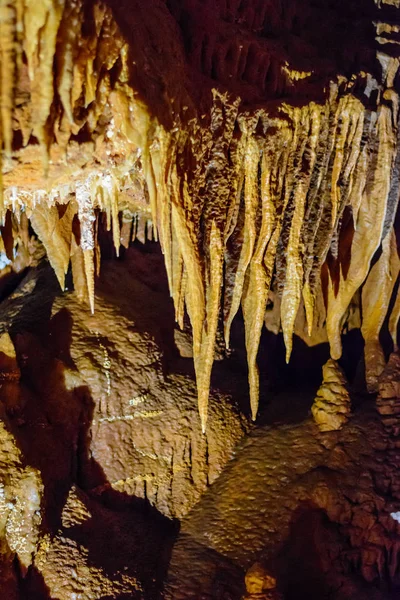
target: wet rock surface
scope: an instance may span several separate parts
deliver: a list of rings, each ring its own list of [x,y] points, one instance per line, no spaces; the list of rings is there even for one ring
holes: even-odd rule
[[[318,391],[311,410],[316,423],[321,431],[330,431],[339,430],[347,421],[350,415],[351,409],[351,405],[350,396],[347,387],[347,382],[344,373],[336,361],[331,359],[324,365],[322,374],[323,378],[322,384]]]
[[[399,523],[390,515],[399,501],[384,492],[379,481],[384,472],[396,481],[397,476],[392,457],[387,453],[383,427],[372,408],[365,409],[343,428],[341,432],[321,433],[310,418],[295,424],[278,424],[259,427],[243,441],[234,458],[218,480],[184,520],[172,554],[166,598],[170,599],[191,598],[240,598],[237,581],[242,581],[244,595],[245,572],[255,560],[261,560],[273,567],[285,598],[395,598],[398,584],[398,557]],[[189,575],[184,566],[188,562],[194,566]],[[284,397],[276,400],[284,403]]]
[[[234,396],[213,386],[207,435],[201,434],[190,358],[182,358],[175,342],[173,316],[156,255],[143,253],[136,247],[117,263],[105,263],[98,283],[94,316],[69,290],[61,296],[52,272],[44,265],[30,273],[2,306],[0,360],[3,455],[1,477],[5,492],[0,579],[0,593],[12,600],[38,599],[163,599],[268,600],[335,599],[385,600],[397,598],[400,587],[400,486],[398,473],[397,424],[398,354],[393,354],[380,380],[380,393],[376,405],[368,398],[357,398],[355,414],[337,431],[321,431],[310,414],[315,391],[285,382],[280,392],[272,393],[260,419],[252,429],[238,411]],[[6,528],[13,510],[25,503],[27,508],[17,514],[29,525],[20,535],[27,545],[25,551]],[[222,359],[217,365],[226,381],[230,363]]]
[[[391,355],[388,363],[380,378],[379,385],[379,393],[377,399],[377,409],[381,416],[384,425],[389,434],[391,434],[392,444],[396,446],[396,441],[400,434],[400,356],[398,352],[391,353]]]
[[[45,0],[3,0],[0,4],[0,299],[0,376],[0,595],[13,600],[222,599],[382,599],[399,597],[399,367],[396,353],[384,364],[392,347],[397,348],[400,310],[399,201],[400,144],[399,129],[400,55],[399,0]],[[279,393],[264,384],[280,357],[259,360],[266,352],[264,325],[284,345],[287,363],[291,356],[320,376],[312,361],[326,362],[322,385],[311,408],[316,393],[282,368]],[[336,361],[350,362],[343,339],[357,328],[364,353],[359,376],[379,399],[350,397]],[[136,244],[159,240],[164,262]],[[44,266],[31,269],[42,256],[39,238],[56,277]],[[235,353],[235,320],[241,332],[240,353]],[[251,427],[245,415],[250,411],[257,424]],[[109,262],[104,258],[121,255],[125,260]],[[114,249],[103,254],[106,239]],[[350,399],[357,409],[350,419]]]
[[[131,276],[125,264],[105,264],[98,288],[94,315],[74,297],[62,296],[52,306],[51,336],[53,348],[62,343],[58,333],[70,325],[70,353],[71,367],[66,375],[67,387],[77,386],[76,375],[91,396],[87,400],[89,421],[87,439],[80,442],[86,448],[87,456],[81,456],[79,477],[84,487],[99,496],[133,497],[149,503],[167,517],[180,518],[186,514],[209,485],[216,479],[231,456],[234,447],[246,430],[246,422],[228,397],[215,392],[210,405],[210,413],[213,417],[205,435],[201,432],[194,382],[186,376],[168,372],[168,356],[177,352],[171,338],[172,312],[162,293],[153,290],[151,296],[148,287]]]
[[[232,398],[215,390],[209,408],[214,417],[206,435],[201,434],[194,380],[187,374],[170,372],[170,363],[181,358],[174,344],[173,314],[163,285],[139,273],[141,256],[138,252],[136,260],[105,267],[99,283],[94,316],[70,291],[61,296],[46,265],[30,274],[3,306],[0,346],[1,397],[3,412],[16,436],[16,447],[28,465],[43,478],[43,519],[40,529],[36,526],[37,547],[30,550],[31,571],[19,584],[26,597],[87,598],[153,598],[160,586],[177,526],[173,520],[185,515],[217,477],[232,454],[236,444],[248,428],[247,420],[239,412]],[[26,310],[26,299],[35,290],[31,308]],[[119,303],[115,293],[117,286],[121,291]],[[137,277],[133,278],[129,268],[132,264]],[[16,553],[12,545],[11,562]],[[9,469],[16,467],[11,460]]]

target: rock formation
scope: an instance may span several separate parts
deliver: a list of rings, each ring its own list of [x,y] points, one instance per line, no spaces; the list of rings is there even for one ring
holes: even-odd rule
[[[100,3],[81,0],[73,3],[8,0],[1,3],[1,132],[5,152],[3,160],[3,236],[9,257],[14,246],[23,247],[28,220],[43,243],[62,288],[70,262],[79,296],[87,297],[94,311],[94,277],[99,268],[98,232],[104,217],[106,229],[112,228],[116,253],[136,235],[160,239],[177,321],[182,324],[185,307],[193,328],[193,350],[202,427],[206,426],[209,385],[218,323],[222,313],[227,346],[232,323],[240,305],[244,314],[252,412],[256,417],[259,391],[257,355],[269,290],[279,293],[281,323],[289,360],[296,317],[303,305],[310,337],[316,321],[325,320],[333,360],[341,356],[341,335],[354,296],[362,290],[362,331],[366,344],[366,370],[374,382],[384,364],[374,358],[380,352],[379,333],[390,306],[390,331],[395,342],[400,302],[395,299],[399,265],[394,227],[398,200],[398,45],[397,4],[392,2],[341,3],[327,9],[321,2],[269,3],[243,2],[194,3],[153,0],[144,7],[139,0]]]
[[[281,594],[276,589],[276,579],[271,575],[267,571],[261,564],[255,563],[246,573],[245,581],[247,594],[244,596],[244,600],[281,600],[282,598]]]
[[[400,192],[400,0],[0,0],[0,505],[0,595],[11,598],[132,598],[143,599],[227,598],[254,597],[280,597],[260,565],[272,565],[280,591],[291,599],[301,587],[306,597],[383,598],[400,590],[398,447],[399,383],[398,325],[400,314],[399,196]],[[310,384],[280,365],[281,339],[287,363],[300,343],[303,354],[323,362],[323,380],[311,409]],[[350,380],[363,367],[366,397],[355,395],[352,420],[346,377]],[[261,397],[262,415],[253,430],[246,413],[256,420]],[[265,382],[275,368],[277,381]]]
[[[395,448],[397,439],[400,434],[400,357],[397,351],[391,355],[387,365],[380,378],[379,387],[379,394],[377,400],[377,408],[382,418],[383,424],[392,438],[392,443]]]
[[[231,457],[235,446],[248,429],[247,420],[240,414],[231,396],[215,391],[210,395],[210,413],[213,417],[205,437],[201,432],[194,383],[186,373],[164,373],[165,361],[173,357],[173,309],[168,304],[168,294],[150,288],[139,276],[133,278],[129,270],[139,271],[140,253],[131,251],[122,263],[105,263],[96,290],[96,311],[94,316],[79,300],[75,292],[59,293],[47,266],[28,274],[3,308],[0,331],[11,331],[0,336],[0,396],[2,443],[0,489],[2,527],[1,536],[4,576],[0,576],[0,596],[14,598],[8,588],[12,583],[15,599],[21,586],[29,597],[43,598],[43,584],[51,597],[68,598],[81,594],[94,598],[111,597],[154,598],[174,533],[173,520],[184,517],[218,476]],[[15,556],[24,575],[30,569],[25,583],[14,569]],[[24,303],[29,296],[36,304],[36,310],[25,312]],[[162,289],[159,280],[152,281]]]
[[[348,420],[351,410],[351,403],[345,376],[336,361],[331,359],[323,366],[323,381],[318,391],[311,410],[314,418],[321,431],[332,431],[339,430]]]

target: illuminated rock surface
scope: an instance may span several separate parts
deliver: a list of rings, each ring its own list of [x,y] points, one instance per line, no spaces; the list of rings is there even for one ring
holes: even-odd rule
[[[173,313],[158,255],[130,248],[123,261],[105,261],[96,291],[96,311],[93,316],[72,291],[61,292],[52,271],[45,264],[30,272],[2,306],[2,329],[11,331],[0,338],[4,432],[10,448],[1,476],[15,506],[24,502],[33,485],[41,516],[29,529],[29,554],[32,565],[25,574],[14,566],[27,560],[14,544],[13,537],[3,537],[11,545],[2,561],[1,592],[12,598],[73,598],[74,594],[89,598],[174,598],[246,598],[245,575],[257,560],[277,583],[277,590],[263,589],[264,598],[340,598],[396,598],[384,590],[399,585],[400,490],[396,436],[368,399],[357,403],[353,418],[338,431],[321,433],[309,413],[315,393],[284,383],[282,392],[272,393],[261,423],[250,432],[231,395],[213,388],[206,439],[201,432],[193,378],[185,372],[192,359],[182,359],[174,346]],[[221,361],[216,386],[231,379],[234,392],[245,388],[242,375],[235,374],[233,357]],[[393,355],[388,367],[390,372],[381,385],[381,397],[396,380]],[[180,518],[180,528],[168,518]]]
[[[399,538],[398,320],[400,315],[399,200],[400,1],[394,0],[61,0],[0,0],[0,421],[1,595],[18,599],[216,598],[235,600],[244,597],[375,599],[398,597],[400,581]],[[254,564],[276,579],[276,590],[244,585]]]
[[[351,406],[350,397],[346,385],[346,379],[339,365],[331,359],[324,365],[322,374],[323,378],[322,384],[318,391],[311,410],[314,418],[321,431],[332,431],[340,429],[348,420],[351,410]]]
[[[257,413],[259,385],[256,360],[269,290],[278,291],[280,311],[279,319],[290,359],[297,314],[304,309],[311,344],[313,328],[324,319],[333,359],[338,360],[342,351],[340,335],[355,295],[362,289],[362,331],[366,344],[367,379],[372,389],[384,366],[378,336],[389,309],[394,343],[400,303],[390,303],[400,266],[394,230],[398,199],[398,17],[396,5],[379,2],[359,5],[342,1],[326,10],[322,3],[295,2],[292,7],[264,2],[189,4],[154,0],[144,8],[140,2],[73,3],[6,0],[1,4],[2,110],[4,217],[8,240],[17,237],[26,215],[43,244],[62,288],[70,262],[77,291],[94,308],[94,276],[99,267],[98,227],[103,212],[112,231],[116,252],[136,234],[160,238],[177,320],[181,325],[185,306],[193,328],[193,353],[202,426],[206,426],[209,385],[219,318],[222,309],[227,346],[233,320],[241,304],[245,322],[251,405],[254,419]],[[14,212],[7,222],[7,208]]]

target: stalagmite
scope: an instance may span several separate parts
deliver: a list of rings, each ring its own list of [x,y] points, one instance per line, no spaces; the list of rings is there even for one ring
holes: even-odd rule
[[[351,411],[350,397],[348,392],[346,379],[341,369],[335,360],[330,359],[323,367],[323,381],[321,386],[318,391],[311,410],[314,418],[320,430],[324,432],[333,431],[341,429],[348,419]]]

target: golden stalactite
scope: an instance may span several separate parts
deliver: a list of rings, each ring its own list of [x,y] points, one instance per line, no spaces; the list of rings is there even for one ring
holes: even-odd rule
[[[225,338],[226,344],[229,348],[230,329],[234,318],[239,308],[242,296],[244,283],[247,269],[253,255],[256,238],[256,213],[258,206],[258,170],[260,150],[258,143],[253,134],[258,119],[256,114],[248,123],[245,118],[240,122],[242,131],[242,142],[238,157],[239,161],[243,161],[243,180],[244,214],[243,241],[240,250],[240,255],[234,279],[233,292],[230,308],[225,323]]]
[[[1,122],[0,126],[2,143],[7,154],[10,155],[11,151],[12,137],[12,117],[14,105],[14,91],[17,74],[16,69],[17,65],[16,56],[18,46],[16,38],[17,22],[17,8],[15,3],[9,0],[1,0],[0,5],[0,29],[1,33],[0,56],[0,100]]]
[[[84,258],[82,249],[76,241],[74,236],[72,236],[71,249],[71,268],[75,292],[78,298],[82,302],[89,302],[88,288],[86,276]]]
[[[44,0],[40,2],[33,0],[24,0],[24,47],[27,60],[31,87],[32,117],[32,129],[34,134],[38,139],[44,151],[44,156],[47,165],[49,140],[46,131],[46,123],[49,116],[54,96],[54,81],[53,68],[58,30],[62,17],[64,6],[64,0]]]
[[[73,218],[76,212],[76,207],[73,202],[59,206],[49,206],[48,201],[46,199],[36,205],[30,217],[31,224],[38,237],[42,242],[45,247],[49,261],[53,268],[59,282],[62,290],[64,290],[65,282],[65,277],[68,271],[71,251],[72,227]],[[65,212],[61,217],[59,213],[61,211]]]
[[[185,302],[192,328],[193,336],[193,352],[194,356],[200,356],[201,348],[201,334],[205,317],[205,295],[202,275],[199,258],[186,226],[185,217],[182,210],[179,206],[172,204],[172,226],[177,242],[180,246],[185,267],[188,274],[185,288]]]
[[[76,199],[78,206],[78,215],[80,223],[80,244],[83,254],[83,260],[89,303],[92,314],[94,311],[94,281],[95,277],[94,256],[95,245],[94,230],[95,215],[94,213],[93,200],[96,195],[96,187],[92,180],[80,183],[76,187]]]
[[[399,346],[398,345],[398,335],[397,335],[399,319],[400,319],[400,293],[398,287],[397,291],[394,304],[389,320],[389,330],[393,343],[395,352],[397,351]]]
[[[303,261],[300,246],[301,232],[305,211],[306,197],[315,160],[320,127],[320,115],[317,107],[311,106],[305,115],[304,110],[299,113],[297,118],[300,123],[304,123],[297,159],[299,163],[306,164],[301,173],[295,173],[292,192],[295,199],[295,206],[290,228],[287,256],[286,279],[282,295],[281,312],[281,320],[286,349],[286,361],[289,362],[292,348],[292,340],[295,320],[300,303],[303,285]]]
[[[205,433],[207,420],[208,402],[212,365],[214,360],[215,342],[218,324],[218,320],[220,308],[220,299],[222,284],[223,262],[222,258],[223,252],[223,243],[222,236],[215,221],[212,221],[209,247],[210,256],[209,275],[209,279],[207,287],[206,302],[205,306],[206,318],[202,325],[201,334],[200,350],[198,354],[194,354],[194,360],[198,393],[198,399],[199,411],[203,434]]]
[[[0,0],[0,34],[1,38],[0,49],[0,147],[9,157],[11,153],[12,139],[13,134],[12,129],[12,120],[15,96],[15,85],[17,77],[18,57],[19,53],[18,36],[18,20],[21,14],[19,7],[20,1],[10,0]],[[0,156],[0,222],[4,222],[5,214],[2,191],[2,179],[3,163],[2,156]]]
[[[67,119],[71,125],[74,123],[73,106],[77,98],[80,94],[75,93],[73,98],[74,82],[74,76],[77,70],[79,48],[76,43],[76,37],[80,31],[83,17],[82,12],[82,6],[80,0],[69,0],[65,6],[65,14],[60,26],[58,40],[58,50],[56,54],[57,69],[58,75],[57,88]],[[92,87],[86,86],[90,89]]]
[[[377,146],[369,161],[376,160],[375,166],[370,164],[366,174],[362,199],[358,209],[358,216],[351,248],[351,259],[346,278],[341,276],[337,293],[331,280],[328,286],[327,329],[332,359],[339,359],[342,351],[341,338],[341,327],[343,317],[355,293],[364,282],[368,274],[372,258],[380,244],[386,212],[387,201],[390,189],[392,168],[396,149],[395,140],[392,124],[392,115],[390,107],[383,105],[379,107],[376,123],[372,125],[375,129],[374,134]],[[350,205],[352,199],[350,194]]]
[[[336,136],[334,142],[334,156],[331,181],[331,205],[332,209],[331,213],[332,227],[335,226],[340,205],[342,200],[341,185],[340,181],[343,169],[343,164],[346,158],[345,154],[346,144],[352,149],[360,147],[357,143],[353,144],[351,130],[354,120],[354,115],[357,115],[360,109],[359,103],[353,101],[356,100],[350,96],[342,99],[339,103],[335,117],[336,127]]]
[[[112,233],[114,245],[117,257],[119,256],[120,240],[119,207],[119,192],[118,183],[110,173],[105,173],[97,183],[96,188],[97,200],[101,210],[106,213],[107,230],[110,231],[112,227]]]
[[[88,300],[89,298],[89,303],[92,314],[94,314],[95,306],[95,276],[94,253],[94,249],[88,248],[83,250],[83,254],[84,272],[86,281]]]
[[[399,59],[381,57],[383,72],[376,111],[361,102],[358,88],[366,81],[362,72],[347,80],[341,75],[328,84],[326,99],[301,106],[285,100],[272,112],[267,106],[250,109],[238,97],[212,89],[208,106],[201,114],[183,84],[176,99],[168,96],[167,85],[159,104],[169,104],[171,123],[158,117],[134,87],[132,71],[140,66],[140,50],[120,33],[110,8],[98,2],[84,7],[82,0],[0,0],[0,53],[1,143],[6,153],[12,151],[14,103],[24,51],[28,70],[31,117],[24,122],[23,141],[28,143],[31,131],[38,139],[47,158],[55,145],[65,164],[49,162],[47,182],[23,193],[11,182],[5,194],[5,208],[24,212],[44,246],[62,288],[70,263],[77,295],[88,302],[94,312],[95,278],[99,271],[98,214],[104,213],[118,256],[121,240],[120,213],[126,211],[135,221],[133,235],[145,240],[147,223],[151,220],[154,238],[160,242],[177,321],[182,328],[186,309],[193,330],[193,351],[202,428],[206,427],[208,397],[217,331],[223,305],[224,334],[227,347],[233,320],[241,305],[244,319],[252,417],[257,418],[259,385],[257,358],[268,295],[272,286],[280,309],[280,322],[289,361],[296,318],[303,302],[310,337],[322,285],[319,271],[326,258],[328,266],[326,326],[333,359],[340,358],[342,323],[353,297],[362,288],[363,316],[362,331],[366,344],[378,344],[382,320],[387,315],[399,268],[393,226],[396,208],[389,199],[397,147],[398,97],[395,87]],[[90,138],[91,157],[82,160],[77,168],[68,166],[69,155],[79,133]],[[354,231],[344,260],[341,233],[347,210],[352,214]],[[395,342],[400,306],[398,294],[388,325]],[[312,75],[294,71],[287,64],[286,73],[296,81]],[[132,192],[136,176],[140,182],[142,199],[139,203]],[[124,217],[123,244],[129,244],[129,224]],[[92,10],[89,27],[84,22],[85,10]],[[371,269],[371,264],[380,245],[383,252]]]
[[[275,199],[271,187],[272,169],[276,170],[276,164],[273,164],[273,155],[263,154],[261,186],[261,201],[262,221],[255,251],[246,276],[247,280],[245,284],[242,302],[242,307],[245,326],[245,335],[248,367],[249,371],[249,381],[250,401],[253,420],[255,420],[258,408],[259,390],[259,376],[257,362],[257,356],[265,313],[265,309],[272,276],[272,269],[268,271],[263,264],[265,252],[273,233],[275,221]]]
[[[169,167],[170,150],[169,145],[172,141],[163,128],[159,126],[156,129],[150,155],[151,161],[151,172],[157,183],[155,190],[151,188],[153,193],[156,193],[157,197],[153,201],[152,211],[153,213],[153,222],[158,223],[158,230],[161,247],[163,252],[169,286],[175,304],[177,321],[179,321],[179,308],[180,303],[178,299],[180,293],[181,269],[178,264],[174,281],[172,277],[175,271],[173,263],[173,238],[171,228],[171,210],[168,185],[170,175],[168,171]],[[178,251],[178,260],[179,261],[181,256]]]
[[[371,392],[376,392],[378,378],[385,366],[384,354],[379,341],[379,335],[387,314],[394,287],[400,271],[400,259],[398,254],[395,231],[392,227],[382,242],[382,252],[375,264],[374,264],[362,289],[362,309],[363,317],[361,331],[365,344],[365,367],[367,387]]]

